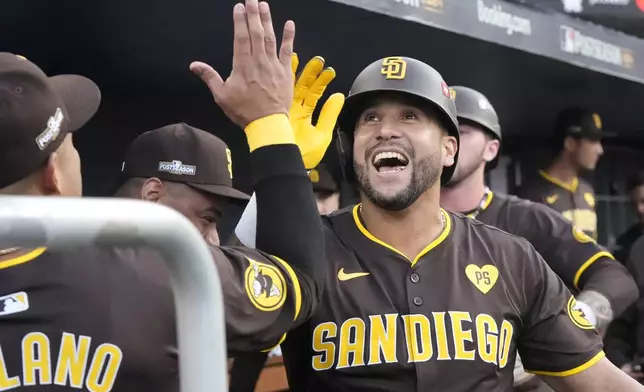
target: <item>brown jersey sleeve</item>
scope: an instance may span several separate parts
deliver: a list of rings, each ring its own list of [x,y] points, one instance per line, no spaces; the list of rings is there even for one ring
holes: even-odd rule
[[[287,332],[299,323],[305,321],[311,314],[313,307],[315,284],[308,275],[299,273],[284,260],[252,249],[239,247],[221,247],[212,249],[215,262],[221,279],[224,296],[228,348],[230,352],[261,350],[270,350],[284,339]]]
[[[523,259],[523,275],[524,299],[522,313],[523,326],[518,342],[518,348],[526,371],[537,374],[552,376],[569,376],[589,368],[604,356],[601,339],[584,315],[585,305],[577,303],[563,283],[545,263],[541,257],[529,243],[525,242],[523,255],[517,255],[517,259]]]
[[[580,290],[584,287],[579,284],[588,278],[584,275],[595,262],[613,262],[614,258],[610,252],[603,248],[582,231],[577,229],[568,221],[558,213],[546,206],[537,203],[519,202],[512,205],[512,210],[509,215],[513,217],[514,227],[512,233],[526,238],[543,257],[550,267],[564,282],[572,290]]]

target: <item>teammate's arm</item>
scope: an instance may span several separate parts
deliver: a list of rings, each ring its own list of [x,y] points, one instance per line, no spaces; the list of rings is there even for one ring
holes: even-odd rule
[[[564,282],[568,288],[576,292],[581,291],[578,300],[590,305],[594,313],[593,320],[598,329],[604,329],[612,319],[614,315],[618,315],[637,299],[638,291],[634,280],[623,265],[615,261],[612,255],[582,231],[577,229],[557,212],[541,204],[524,202],[514,206],[515,211],[509,216],[522,218],[513,220],[515,225],[513,233],[528,239],[552,269]]]
[[[640,391],[644,388],[630,379],[606,359],[602,349],[602,342],[590,321],[586,318],[587,306],[577,302],[562,282],[528,242],[524,242],[524,254],[519,256],[522,261],[524,297],[517,300],[522,312],[523,327],[519,336],[518,347],[526,371],[540,376],[556,390],[565,392],[600,391]]]
[[[556,392],[627,392],[644,391],[644,387],[615,366],[604,357],[592,367],[579,373],[566,377],[556,377],[542,376],[541,378],[553,388]]]

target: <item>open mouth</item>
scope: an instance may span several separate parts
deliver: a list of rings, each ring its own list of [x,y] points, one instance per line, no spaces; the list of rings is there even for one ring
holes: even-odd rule
[[[399,152],[389,151],[383,151],[375,154],[373,158],[372,163],[375,169],[380,173],[389,173],[402,171],[409,164],[409,159],[403,154]]]

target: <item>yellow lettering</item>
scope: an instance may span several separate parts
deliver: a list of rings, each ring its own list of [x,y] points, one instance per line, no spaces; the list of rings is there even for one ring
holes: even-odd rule
[[[451,320],[455,351],[454,360],[474,360],[475,355],[474,350],[465,350],[465,341],[473,342],[472,337],[472,330],[464,330],[462,325],[463,321],[471,322],[471,318],[468,312],[454,311],[449,312]]]
[[[437,343],[437,347],[438,355],[437,360],[447,360],[451,359],[449,354],[447,334],[446,328],[445,317],[445,312],[432,312],[434,320],[435,330]]]
[[[509,356],[510,351],[510,347],[512,343],[513,331],[513,325],[509,321],[505,320],[501,324],[500,341],[501,343],[499,349],[500,355],[498,363],[500,368],[504,368],[507,364]]]
[[[110,344],[101,344],[97,349],[95,353],[91,364],[86,382],[86,388],[91,392],[107,392],[111,390],[115,382],[116,377],[122,358],[122,352],[117,346]],[[102,379],[99,379],[102,372],[104,372]]]
[[[498,352],[498,328],[496,322],[490,315],[484,314],[479,314],[476,318],[476,328],[479,354],[482,360],[487,363],[496,364]]]
[[[337,325],[332,322],[325,322],[315,327],[313,334],[313,350],[322,354],[313,356],[312,361],[312,366],[314,370],[319,371],[327,370],[332,368],[334,361],[336,348],[334,343],[331,341],[326,341],[324,340],[334,338],[337,334]]]
[[[88,360],[91,338],[86,336],[79,336],[77,346],[75,335],[68,333],[63,333],[58,358],[55,375],[54,384],[64,386],[68,385],[78,389],[82,389]]]
[[[385,363],[397,363],[396,348],[397,324],[397,314],[386,314],[385,316],[387,324],[386,329],[380,315],[373,315],[369,316],[371,328],[370,335],[370,354],[369,365],[381,364],[381,353],[384,358]]]
[[[363,366],[365,365],[364,358],[365,334],[365,322],[359,318],[349,318],[341,325],[340,340],[340,346],[337,369],[352,367]],[[353,360],[349,366],[349,357],[352,352],[353,356]],[[355,335],[354,339],[351,339],[352,331],[353,329]]]
[[[36,370],[39,375],[39,380],[38,384],[45,385],[52,383],[51,372],[50,344],[47,336],[39,332],[33,332],[26,335],[22,340],[23,362],[23,385],[28,386],[36,385]]]
[[[432,358],[433,350],[430,334],[430,328],[429,319],[425,316],[421,314],[413,314],[411,315],[404,315],[402,316],[405,328],[406,341],[409,358],[408,359],[408,363],[417,362],[425,362]]]
[[[0,346],[0,391],[5,391],[19,387],[21,386],[19,376],[9,377],[8,372],[2,351]]]

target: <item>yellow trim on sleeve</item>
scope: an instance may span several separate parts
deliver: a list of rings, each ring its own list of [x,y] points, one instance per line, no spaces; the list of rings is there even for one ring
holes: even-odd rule
[[[294,287],[295,304],[294,321],[298,318],[301,310],[302,298],[301,287],[299,281],[295,272],[290,265],[283,260],[275,256],[271,256],[274,258],[280,263],[287,272]]]
[[[445,220],[445,224],[443,230],[440,235],[419,252],[413,260],[411,260],[400,251],[371,234],[362,223],[359,216],[359,212],[360,204],[357,204],[353,209],[353,217],[356,225],[361,233],[374,242],[393,251],[410,261],[412,267],[426,254],[445,240],[451,231],[451,217],[445,210],[441,209],[441,213]]]
[[[283,334],[279,341],[273,346],[267,349],[263,350],[260,351],[262,352],[269,352],[271,351],[281,344],[285,339],[287,335],[287,333]]]
[[[46,247],[40,247],[14,258],[8,259],[0,262],[0,269],[5,269],[11,267],[28,262],[36,258],[46,251]]]
[[[607,257],[613,260],[615,260],[614,256],[610,253],[606,251],[600,251],[595,254],[580,266],[575,275],[573,281],[573,285],[578,291],[579,289],[578,284],[581,277],[584,272],[597,260],[602,257]]]
[[[526,372],[531,373],[537,375],[550,376],[561,377],[565,377],[574,375],[586,370],[594,365],[598,362],[605,357],[605,352],[601,351],[585,363],[572,369],[564,371],[559,372],[543,371],[539,371],[525,370]]]
[[[251,152],[261,147],[270,145],[285,144],[295,144],[295,138],[293,130],[288,117],[284,114],[274,114],[256,120],[247,125],[244,129]]]

